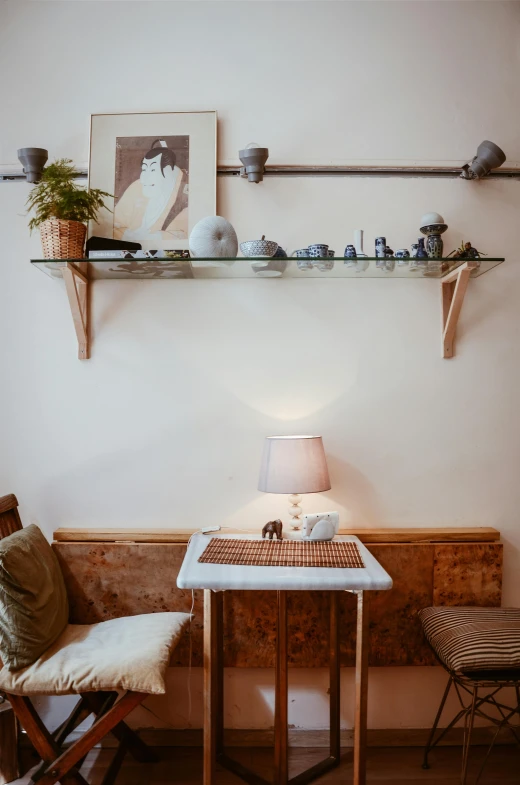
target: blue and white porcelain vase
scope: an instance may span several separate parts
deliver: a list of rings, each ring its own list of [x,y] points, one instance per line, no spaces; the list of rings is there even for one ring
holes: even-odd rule
[[[441,259],[443,252],[443,242],[441,234],[436,233],[432,233],[427,235],[427,241],[426,245],[428,257],[434,259]]]
[[[415,254],[416,258],[428,258],[428,254],[426,250],[424,245],[425,241],[423,237],[418,239],[418,244],[417,253]]]
[[[375,258],[385,258],[386,238],[382,236],[376,237],[375,242]]]

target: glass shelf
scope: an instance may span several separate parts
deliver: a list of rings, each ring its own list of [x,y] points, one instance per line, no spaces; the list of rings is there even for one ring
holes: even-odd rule
[[[186,259],[156,258],[126,259],[63,260],[37,259],[30,262],[51,277],[62,278],[61,268],[69,262],[75,265],[89,280],[106,279],[168,280],[177,279],[201,279],[308,278],[324,280],[328,278],[376,278],[387,279],[418,278],[441,279],[448,273],[464,264],[466,260],[443,259],[433,260],[406,259],[407,264],[401,264],[399,259],[386,260],[369,257],[355,259],[340,257],[329,259],[273,258],[200,258]],[[504,258],[485,257],[476,261],[479,265],[471,276],[477,277],[503,262]],[[414,269],[414,262],[427,261],[428,268]],[[301,269],[307,263],[310,269]],[[382,265],[389,263],[390,270]],[[331,269],[327,269],[331,262]]]

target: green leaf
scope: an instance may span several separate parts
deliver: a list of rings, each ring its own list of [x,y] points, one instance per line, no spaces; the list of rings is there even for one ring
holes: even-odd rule
[[[47,220],[52,218],[75,221],[86,223],[90,220],[96,221],[100,209],[107,208],[104,202],[105,197],[112,198],[113,195],[98,189],[87,190],[77,183],[75,179],[76,175],[72,160],[68,159],[59,159],[43,169],[42,179],[32,189],[26,203],[28,211],[34,213],[29,222],[29,227],[31,231]]]

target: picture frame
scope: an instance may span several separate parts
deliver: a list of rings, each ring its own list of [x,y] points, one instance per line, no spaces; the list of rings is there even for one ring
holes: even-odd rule
[[[140,244],[146,251],[189,250],[189,236],[194,225],[205,216],[216,215],[217,135],[217,111],[196,111],[192,112],[121,113],[91,114],[88,188],[98,188],[113,195],[105,200],[106,207],[100,210],[97,221],[89,224],[88,236],[97,236]]]

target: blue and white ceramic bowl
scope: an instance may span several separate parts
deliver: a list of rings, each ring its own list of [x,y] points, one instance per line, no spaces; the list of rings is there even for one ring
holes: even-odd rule
[[[329,246],[326,244],[313,244],[308,246],[309,255],[310,257],[317,258],[328,257],[328,252]]]
[[[394,255],[398,261],[398,265],[403,266],[408,265],[410,257],[410,252],[406,249],[398,249]]]
[[[250,241],[246,241],[240,244],[240,250],[245,257],[255,257],[272,258],[275,254],[278,248],[278,244],[274,241],[262,240],[254,240]]]

